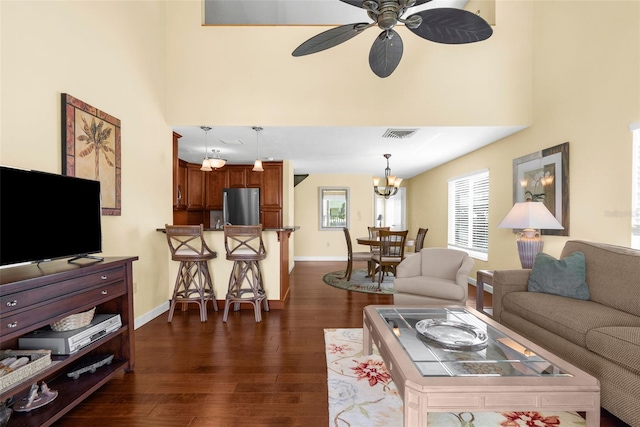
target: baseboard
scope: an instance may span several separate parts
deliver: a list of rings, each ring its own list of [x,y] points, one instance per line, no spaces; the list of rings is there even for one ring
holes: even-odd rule
[[[135,318],[134,325],[134,329],[137,329],[147,323],[166,312],[168,312],[170,306],[168,301],[146,313],[139,317]]]
[[[307,257],[303,256],[301,257],[296,257],[295,256],[294,261],[341,261],[345,262],[347,261],[347,257],[346,256],[342,256],[336,257],[337,256],[323,257]]]
[[[493,289],[492,285],[489,285],[485,283],[483,287],[483,290],[488,293],[493,294]],[[477,280],[470,277],[468,279],[468,283],[473,286],[476,287],[477,287]]]

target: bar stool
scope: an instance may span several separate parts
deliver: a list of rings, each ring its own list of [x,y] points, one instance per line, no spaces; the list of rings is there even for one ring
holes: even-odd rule
[[[261,307],[264,303],[264,310],[269,311],[267,296],[263,284],[263,279],[260,265],[260,261],[265,259],[267,255],[262,238],[262,225],[224,225],[224,237],[226,253],[226,259],[234,262],[230,276],[227,295],[226,294],[223,322],[227,321],[230,304],[234,304],[234,311],[239,311],[241,303],[251,303],[254,308],[256,322],[262,321]]]
[[[201,321],[207,321],[207,301],[211,300],[215,311],[219,311],[208,266],[208,261],[217,257],[216,252],[212,251],[206,244],[203,237],[203,224],[199,225],[165,225],[165,229],[168,243],[171,252],[172,260],[180,262],[179,269],[170,305],[168,322],[171,322],[176,304],[182,302],[182,311],[186,311],[189,302],[199,304]]]

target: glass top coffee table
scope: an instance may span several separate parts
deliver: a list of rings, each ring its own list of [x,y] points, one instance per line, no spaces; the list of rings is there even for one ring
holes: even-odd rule
[[[384,306],[365,306],[363,324],[363,346],[365,354],[371,354],[373,342],[377,346],[391,376],[404,400],[404,426],[427,426],[427,412],[534,411],[573,411],[586,412],[587,427],[598,427],[600,420],[600,386],[598,380],[484,315],[468,307],[442,306]]]

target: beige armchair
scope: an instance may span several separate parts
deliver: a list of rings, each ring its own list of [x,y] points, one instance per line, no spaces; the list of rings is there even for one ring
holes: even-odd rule
[[[466,252],[444,248],[424,248],[419,252],[406,257],[397,267],[394,283],[394,304],[402,305],[425,304],[446,304],[465,305],[468,294],[468,277],[474,266],[474,261]]]

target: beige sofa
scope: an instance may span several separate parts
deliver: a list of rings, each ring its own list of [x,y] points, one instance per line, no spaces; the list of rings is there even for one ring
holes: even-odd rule
[[[578,251],[584,253],[586,262],[586,279],[591,299],[584,300],[537,292],[527,292],[530,270],[513,270],[495,271],[493,278],[493,316],[501,323],[535,342],[597,378],[601,384],[601,406],[625,422],[635,427],[640,426],[640,251],[622,247],[583,241],[567,241],[562,251],[561,259]]]
[[[449,304],[464,305],[468,295],[468,277],[474,265],[474,261],[466,252],[444,248],[424,248],[419,252],[408,256],[396,267],[396,276],[394,280],[394,304],[401,305],[428,304]]]

